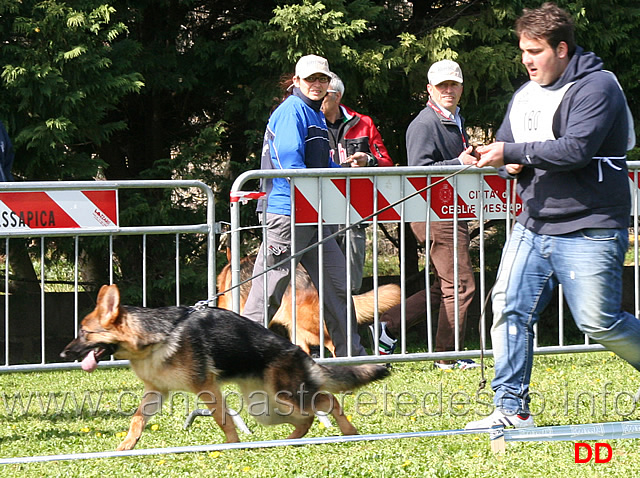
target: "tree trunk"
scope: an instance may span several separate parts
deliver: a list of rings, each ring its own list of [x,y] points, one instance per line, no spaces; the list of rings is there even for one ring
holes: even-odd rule
[[[9,291],[14,294],[40,294],[40,289],[39,282],[32,262],[27,249],[27,245],[25,240],[10,241],[9,250],[9,263],[12,274],[10,276]]]

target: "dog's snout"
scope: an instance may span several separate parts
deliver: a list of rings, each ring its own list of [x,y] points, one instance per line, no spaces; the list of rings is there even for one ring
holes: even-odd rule
[[[67,344],[65,348],[61,351],[60,356],[62,358],[70,359],[75,358],[74,354],[70,351],[76,342],[76,340],[74,340]]]

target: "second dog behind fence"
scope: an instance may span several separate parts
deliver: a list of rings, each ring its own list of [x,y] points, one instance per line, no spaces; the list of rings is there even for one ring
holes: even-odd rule
[[[296,324],[295,343],[310,355],[311,347],[320,346],[319,311],[319,298],[317,290],[303,266],[298,264],[296,271]],[[269,324],[269,328],[292,338],[292,312],[291,289],[289,285],[282,299],[280,307]],[[375,312],[375,294],[373,290],[353,297],[358,325],[373,324]],[[401,302],[401,288],[395,284],[387,284],[378,287],[378,311],[380,315]],[[218,298],[218,308],[232,309],[231,291],[231,270],[228,263],[217,277],[217,290],[221,292],[227,291]],[[255,256],[249,256],[241,259],[240,282],[249,279],[253,271]],[[250,281],[240,285],[240,313],[242,313],[251,285]],[[335,346],[325,326],[324,329],[324,346],[335,356]]]

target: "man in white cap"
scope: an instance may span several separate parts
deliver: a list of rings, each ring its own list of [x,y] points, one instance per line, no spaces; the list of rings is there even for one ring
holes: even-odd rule
[[[321,106],[328,89],[331,74],[327,60],[317,55],[302,56],[296,65],[292,93],[273,112],[267,125],[263,144],[261,166],[262,170],[341,167],[330,159],[327,128]],[[263,181],[262,188],[266,193],[266,205],[263,209],[263,220],[267,226],[266,239],[261,246],[255,262],[252,286],[243,310],[243,315],[255,321],[268,325],[280,306],[283,294],[290,282],[291,272],[291,262],[287,261],[263,274],[265,253],[268,268],[290,257],[292,244],[291,231],[291,208],[290,185],[287,178],[274,178]],[[344,256],[334,237],[323,244],[324,277],[324,319],[338,356],[367,355],[358,335],[355,310],[351,302],[351,325],[347,321],[347,301],[346,264]],[[318,241],[318,228],[314,225],[295,227],[295,251],[300,251]],[[318,261],[318,250],[314,248],[296,259],[305,267],[315,286],[319,289],[320,271]],[[366,158],[352,158],[353,162],[362,166],[366,165]],[[264,289],[265,280],[266,286],[267,317],[264,317],[265,298]],[[322,232],[324,237],[332,234],[328,227],[324,227]],[[351,330],[351,343],[347,340],[349,326]]]
[[[452,60],[440,60],[429,68],[427,90],[430,96],[427,105],[410,124],[406,133],[407,158],[409,166],[438,166],[472,164],[476,162],[458,105],[463,91],[463,78],[460,66]],[[460,221],[455,229],[452,221],[430,223],[430,258],[436,277],[431,289],[432,305],[440,304],[436,341],[436,352],[452,351],[463,346],[467,312],[475,291],[475,283],[469,253],[469,236],[466,222]],[[380,353],[392,353],[401,327],[401,308],[397,305],[381,316]],[[408,328],[426,319],[426,289],[406,299],[406,324]],[[464,369],[478,366],[471,360],[440,360],[435,363],[436,367],[443,369],[459,368]],[[458,285],[454,280],[453,233],[457,229],[458,239]],[[426,240],[426,223],[420,222],[411,225],[417,240],[423,244]],[[458,344],[455,339],[456,321],[458,332]],[[456,312],[456,293],[458,297],[458,309]]]

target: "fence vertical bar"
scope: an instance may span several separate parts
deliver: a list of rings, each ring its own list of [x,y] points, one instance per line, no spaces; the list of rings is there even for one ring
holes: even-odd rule
[[[45,315],[45,266],[45,239],[42,235],[40,244],[41,248],[40,259],[41,288],[40,292],[41,302],[41,359],[41,364],[45,364]]]
[[[324,342],[325,338],[324,317],[325,310],[324,303],[324,281],[320,280],[318,293],[319,295],[319,340],[320,358],[323,359],[325,353]],[[319,201],[318,208],[318,219],[317,223],[318,233],[318,241],[322,241],[323,235],[322,231],[323,225],[323,216],[324,212],[323,203],[324,205],[322,190],[322,185],[320,179],[316,180]],[[324,260],[323,249],[321,248],[318,254],[318,267],[321,272],[324,268]]]
[[[374,355],[379,355],[379,344],[380,320],[378,306],[378,291],[379,283],[378,272],[379,274],[378,265],[378,217],[377,215],[373,217],[372,229],[373,227],[372,242],[372,271],[373,279],[374,301],[374,329],[375,333],[373,335],[374,344],[372,344]],[[373,181],[373,210],[378,211],[378,183],[377,176],[374,176]],[[366,243],[366,233],[365,235],[365,245]],[[365,258],[366,256],[366,249],[365,251]]]
[[[232,198],[230,202],[230,218],[231,228],[230,232],[231,240],[231,265],[232,285],[234,286],[238,284],[240,280],[240,244],[240,203]],[[239,314],[240,311],[240,291],[238,287],[234,287],[231,292],[232,302],[232,309]],[[264,248],[264,243],[266,239],[266,230],[264,226],[265,222],[266,211],[263,210],[262,223],[263,227],[262,232],[263,251],[267,251]]]
[[[401,289],[401,297],[405,298],[401,303],[401,328],[400,332],[401,354],[406,354],[406,333],[407,329],[406,324],[406,297],[407,295],[406,282],[406,213],[405,202],[401,204],[400,212],[401,220],[399,229],[400,245],[400,267]],[[406,182],[404,176],[401,185],[401,193],[403,197],[406,193]]]
[[[142,240],[142,306],[146,308],[147,302],[147,242],[147,235],[143,233]]]
[[[9,239],[8,236],[5,240],[5,282],[4,286],[5,292],[4,310],[5,314],[4,320],[5,326],[5,365],[8,366],[9,364],[9,302],[10,298],[9,291],[9,273],[10,269],[9,262],[10,251],[9,244]]]
[[[180,252],[179,235],[180,234],[176,233],[175,238],[175,267],[176,285],[175,284],[176,291],[176,306],[180,306],[180,262],[179,257],[180,259]],[[208,295],[208,300],[210,297]]]
[[[216,272],[216,241],[215,236],[216,232],[215,213],[215,201],[213,193],[210,188],[205,189],[207,197],[207,234],[208,238],[207,249],[207,263],[208,277],[207,288],[209,305],[213,305],[211,303],[214,299],[216,292],[216,282],[215,278]]]
[[[114,262],[113,241],[113,235],[109,235],[109,283],[111,286],[114,282],[114,270],[113,266]]]
[[[78,297],[78,290],[79,284],[78,280],[79,274],[79,236],[76,235],[74,238],[74,337],[77,337],[79,327],[78,306],[79,302]]]
[[[634,292],[634,315],[638,318],[640,315],[640,297],[637,291],[640,290],[640,274],[639,253],[638,234],[639,230],[638,205],[638,199],[639,173],[636,169],[633,174],[633,192],[632,196],[633,206],[632,210],[634,219],[633,220],[634,250]]]
[[[292,323],[291,340],[294,345],[297,341],[297,321],[296,298],[297,291],[296,282],[296,262],[295,258],[296,248],[296,216],[295,209],[296,205],[295,194],[295,178],[290,178],[290,200],[291,204],[290,217],[290,228],[291,242],[290,249],[291,253],[290,262],[290,282],[292,306],[291,308],[292,312]],[[267,322],[265,326],[268,326],[268,321],[272,318],[266,317]],[[320,275],[322,278],[322,270],[320,270]]]
[[[433,353],[434,349],[433,326],[433,317],[431,304],[430,283],[430,276],[431,262],[430,257],[431,235],[431,210],[432,192],[430,188],[427,191],[426,217],[425,228],[425,260],[424,271],[425,291],[426,313],[427,314],[426,327],[428,350],[429,353]],[[427,186],[432,185],[432,175],[427,175]]]
[[[458,230],[459,214],[458,207],[459,203],[458,198],[458,176],[453,177],[453,205],[454,209],[453,214],[453,246],[454,284],[455,284],[454,291],[454,350],[459,352],[461,347],[459,329],[460,318],[459,309],[459,266],[458,253],[459,245]],[[443,299],[441,296],[441,307],[445,304],[442,304]]]
[[[347,297],[347,308],[346,312],[347,316],[347,356],[352,358],[352,338],[353,334],[352,325],[352,313],[354,309],[351,306],[352,302],[351,279],[352,272],[351,267],[351,252],[350,241],[352,234],[352,229],[347,229],[344,242],[346,254],[346,285],[347,289],[346,293]],[[350,176],[346,178],[345,225],[350,225],[351,223],[350,213],[351,191],[351,178]]]

